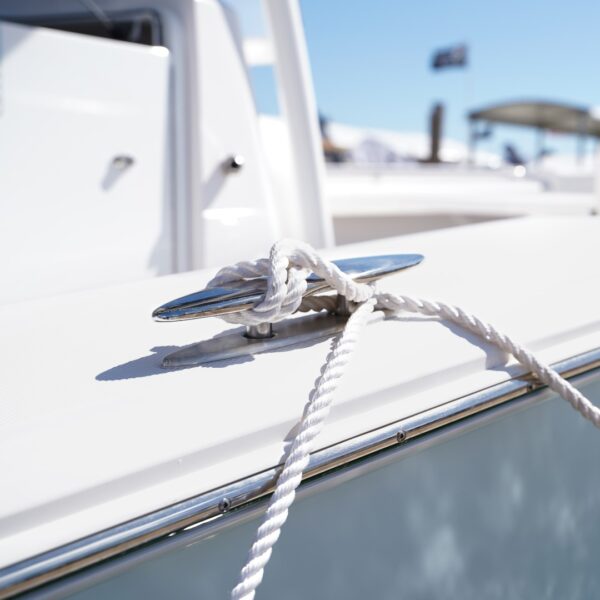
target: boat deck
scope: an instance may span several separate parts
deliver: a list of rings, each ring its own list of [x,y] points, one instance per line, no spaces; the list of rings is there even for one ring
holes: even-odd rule
[[[168,324],[156,323],[149,317],[153,309],[168,300],[203,287],[213,271],[202,271],[0,307],[0,327],[3,333],[0,429],[0,457],[4,491],[0,504],[0,566],[4,566],[170,504],[226,484],[277,464],[329,347],[329,341],[256,356],[250,360],[172,371],[161,369],[160,358],[173,349],[217,334],[230,326],[216,319]],[[331,258],[402,252],[425,254],[424,264],[381,282],[381,289],[451,302],[479,315],[533,350],[549,363],[600,347],[600,220],[589,216],[508,220],[341,247],[326,253]],[[513,366],[506,367],[498,351],[456,327],[409,315],[371,325],[364,333],[317,447],[321,448],[511,378],[520,372]]]

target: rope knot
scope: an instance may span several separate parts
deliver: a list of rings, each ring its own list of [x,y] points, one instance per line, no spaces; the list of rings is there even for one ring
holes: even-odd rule
[[[335,300],[329,296],[306,296],[308,285],[308,277],[312,273],[322,278],[332,289],[352,302],[363,303],[375,294],[372,286],[356,282],[332,263],[322,259],[310,245],[292,240],[281,240],[271,247],[269,257],[252,261],[244,261],[221,269],[206,286],[210,288],[221,287],[240,287],[261,279],[265,280],[265,291],[260,301],[247,311],[223,316],[224,320],[230,323],[249,325],[256,325],[262,323],[274,323],[282,320],[299,310],[332,310]]]

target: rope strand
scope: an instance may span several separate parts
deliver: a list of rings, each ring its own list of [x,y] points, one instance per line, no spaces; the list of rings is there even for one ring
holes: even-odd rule
[[[222,269],[209,283],[207,287],[216,287],[259,277],[267,277],[267,288],[264,298],[248,311],[222,317],[229,322],[253,325],[260,323],[281,321],[298,310],[332,310],[332,298],[315,296],[302,300],[307,286],[306,279],[311,271],[323,278],[337,293],[358,304],[354,313],[350,316],[342,333],[336,337],[311,393],[297,432],[278,478],[265,515],[250,549],[247,561],[240,574],[239,582],[231,593],[232,600],[252,600],[263,578],[264,572],[294,499],[315,440],[321,431],[330,409],[336,389],[347,367],[362,330],[374,309],[388,311],[392,313],[407,312],[436,317],[452,322],[469,330],[512,356],[543,383],[566,400],[585,418],[600,429],[600,410],[554,370],[540,361],[531,353],[487,323],[458,307],[439,302],[376,291],[371,285],[357,283],[332,263],[323,259],[307,244],[283,239],[272,247],[269,259],[245,262]]]
[[[261,583],[265,567],[270,558],[273,546],[279,538],[281,528],[287,519],[289,508],[295,499],[295,492],[302,479],[302,473],[308,464],[310,452],[315,439],[322,429],[330,408],[338,381],[342,377],[359,335],[375,305],[375,301],[371,299],[364,303],[351,315],[343,332],[335,338],[320,375],[315,384],[299,428],[276,484],[275,490],[270,500],[264,519],[257,532],[255,541],[249,552],[248,560],[241,572],[240,581],[231,594],[233,600],[250,600],[254,597],[257,586]]]

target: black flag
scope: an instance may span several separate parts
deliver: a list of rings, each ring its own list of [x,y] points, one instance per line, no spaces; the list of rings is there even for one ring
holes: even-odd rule
[[[436,51],[432,60],[432,68],[435,70],[454,66],[459,67],[463,67],[467,65],[467,46],[463,44],[448,48]]]

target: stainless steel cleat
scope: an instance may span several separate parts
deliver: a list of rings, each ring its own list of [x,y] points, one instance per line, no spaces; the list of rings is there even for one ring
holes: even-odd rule
[[[239,330],[183,348],[165,357],[162,363],[164,367],[187,367],[227,359],[238,358],[330,336],[342,330],[350,311],[347,299],[338,296],[334,314],[321,314],[283,321],[275,325],[264,323],[246,328],[245,334],[241,335]],[[237,313],[250,309],[261,299],[266,289],[266,278],[260,277],[243,282],[231,288],[208,288],[171,301],[157,308],[152,314],[155,320],[163,322],[178,321]],[[344,259],[333,262],[342,270],[358,282],[368,283],[393,274],[420,263],[424,257],[418,254],[390,255]],[[307,278],[308,285],[305,297],[333,291],[328,283],[314,273]]]

